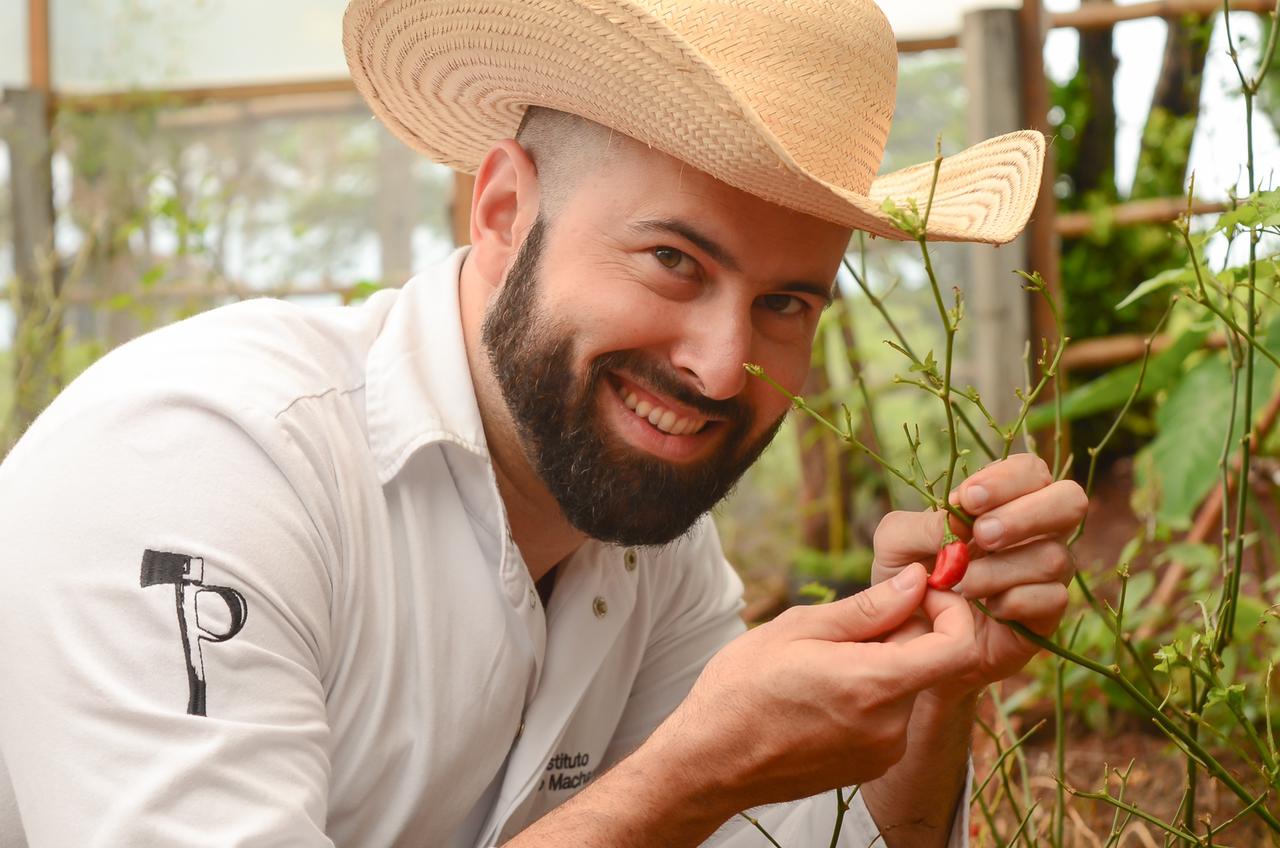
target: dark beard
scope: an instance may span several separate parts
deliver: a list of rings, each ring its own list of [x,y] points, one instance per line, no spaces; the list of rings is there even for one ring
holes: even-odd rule
[[[625,545],[658,545],[678,538],[727,494],[776,434],[781,418],[753,443],[747,441],[753,418],[750,408],[737,399],[718,401],[698,395],[662,366],[632,350],[606,353],[593,361],[581,382],[572,371],[572,339],[568,331],[540,311],[536,293],[546,227],[541,217],[533,225],[483,323],[482,339],[502,395],[518,429],[523,451],[571,525],[594,539]],[[631,448],[605,432],[596,408],[600,386],[611,369],[627,373],[653,389],[720,421],[707,425],[726,429],[714,454],[695,464],[677,466]]]

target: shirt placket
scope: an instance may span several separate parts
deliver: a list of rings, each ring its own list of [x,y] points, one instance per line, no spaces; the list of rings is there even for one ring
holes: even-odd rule
[[[484,833],[483,845],[491,844],[502,834],[507,822],[517,817],[530,798],[587,689],[608,656],[635,605],[635,553],[593,544],[587,556],[576,556],[558,580],[548,613],[545,657],[535,693],[527,705],[521,725],[522,732],[509,757],[502,789]]]

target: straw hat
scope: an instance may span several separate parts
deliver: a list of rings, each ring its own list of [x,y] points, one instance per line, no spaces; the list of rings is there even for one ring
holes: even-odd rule
[[[932,161],[877,177],[894,109],[897,69],[896,41],[885,16],[871,0],[351,0],[344,18],[344,50],[354,82],[375,113],[404,143],[451,168],[474,173],[493,143],[514,135],[529,104],[581,115],[661,150],[733,186],[774,203],[886,238],[905,238],[881,208],[886,197],[902,206],[912,197],[924,208],[935,168]],[[1039,190],[1045,143],[1039,132],[1023,131],[992,138],[943,160],[928,226],[929,239],[1005,243],[1023,229]]]

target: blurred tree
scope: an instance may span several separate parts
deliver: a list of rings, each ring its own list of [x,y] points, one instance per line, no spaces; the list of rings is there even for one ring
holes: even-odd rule
[[[1062,282],[1067,306],[1067,333],[1074,339],[1150,330],[1159,316],[1162,303],[1154,297],[1119,312],[1113,308],[1125,289],[1165,269],[1183,264],[1183,247],[1166,224],[1111,227],[1108,208],[1121,201],[1181,195],[1185,190],[1191,146],[1196,127],[1205,61],[1215,18],[1185,17],[1169,20],[1161,70],[1140,140],[1134,181],[1127,193],[1115,181],[1117,120],[1114,99],[1117,66],[1111,28],[1080,33],[1077,73],[1063,85],[1051,85],[1057,136],[1053,144],[1059,177],[1056,189],[1061,211],[1085,210],[1094,213],[1095,231],[1081,237],[1063,239],[1061,247]],[[1110,417],[1080,420],[1073,427],[1073,444],[1095,444],[1110,422]],[[1109,446],[1110,455],[1127,455],[1135,448],[1131,433],[1114,439]],[[1109,3],[1113,0],[1083,0],[1094,3]],[[1085,380],[1092,375],[1075,374]]]

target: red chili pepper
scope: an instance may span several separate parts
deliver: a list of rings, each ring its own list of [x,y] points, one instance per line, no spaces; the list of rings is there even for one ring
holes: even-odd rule
[[[929,587],[942,590],[949,590],[961,581],[965,574],[969,563],[969,552],[966,542],[957,539],[945,543],[937,555],[934,568],[927,581]]]

